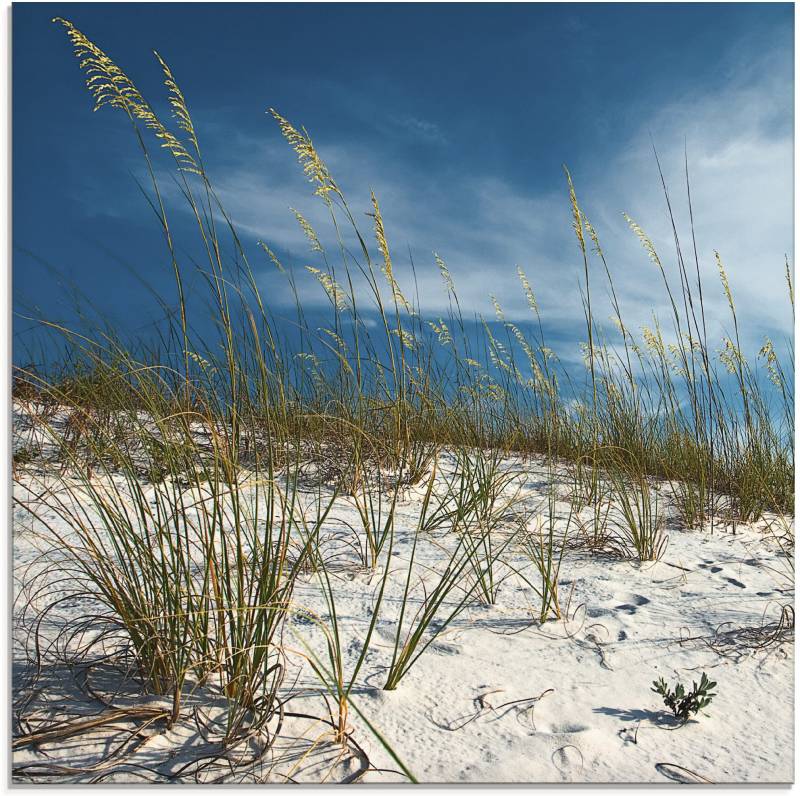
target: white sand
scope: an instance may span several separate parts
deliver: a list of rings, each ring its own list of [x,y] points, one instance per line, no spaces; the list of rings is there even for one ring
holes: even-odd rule
[[[669,526],[669,544],[661,562],[646,565],[569,549],[561,566],[560,593],[566,619],[537,625],[531,612],[539,607],[535,593],[509,572],[494,606],[471,605],[431,645],[393,692],[381,691],[393,642],[392,631],[421,497],[420,489],[408,493],[399,506],[393,574],[372,644],[351,698],[420,782],[668,782],[672,781],[785,782],[793,780],[793,642],[755,651],[744,647],[742,635],[717,636],[716,650],[708,645],[718,632],[757,628],[780,617],[780,606],[793,603],[793,572],[765,526],[687,530]],[[337,780],[357,772],[362,762],[331,743],[328,729],[307,719],[287,718],[274,749],[250,774],[277,781]],[[112,778],[136,782],[152,777],[152,769],[171,774],[211,747],[204,742],[192,717],[168,731],[156,723],[142,730],[147,742],[115,759],[128,765]],[[16,752],[14,767],[60,764],[67,779],[88,782],[96,773],[79,772],[126,739],[136,724],[122,721],[116,726]],[[358,656],[379,579],[344,559],[335,594],[350,671]],[[691,684],[704,671],[718,683],[716,699],[700,716],[677,729],[665,717],[660,698],[649,689],[656,676]],[[43,675],[28,714],[46,717],[97,713],[102,707],[81,693],[67,669]],[[326,712],[317,678],[299,654],[290,654],[291,670],[285,686],[308,692],[291,700],[287,710],[321,716]],[[18,504],[14,510],[15,590],[19,590],[27,564],[36,557],[38,523]],[[514,508],[535,508],[545,497],[547,473],[542,460],[508,462],[524,474],[525,487]],[[352,733],[376,769],[399,768],[352,709]],[[286,646],[302,651],[304,642],[321,651],[321,630],[300,615],[290,621]],[[57,606],[42,629],[45,639],[88,610],[77,598]],[[315,576],[307,576],[295,591],[296,604],[327,618]],[[448,537],[420,542],[419,564],[441,569]],[[334,533],[346,522],[358,525],[353,505],[341,497],[325,527]],[[24,620],[18,610],[15,631],[16,673],[24,671]],[[159,703],[154,697],[140,698],[124,685],[113,701],[119,705]],[[219,706],[201,692],[192,698],[207,714],[218,715]],[[363,779],[376,782],[398,781],[399,775],[370,771]],[[21,473],[21,485],[31,485],[43,477]],[[96,671],[94,687],[103,691],[102,672]],[[16,498],[30,499],[17,484]]]

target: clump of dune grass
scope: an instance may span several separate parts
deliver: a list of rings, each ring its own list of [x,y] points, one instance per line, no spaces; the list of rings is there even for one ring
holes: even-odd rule
[[[496,486],[497,473],[488,474],[478,466],[477,475],[471,457],[461,458],[460,463],[466,470],[458,469],[447,487],[453,502],[443,501],[452,507],[447,513],[448,533],[443,552],[444,566],[419,573],[415,565],[419,545],[429,524],[427,515],[431,507],[435,470],[431,474],[421,508],[415,535],[403,578],[404,582],[398,615],[393,621],[393,650],[384,689],[393,690],[428,648],[448,627],[457,616],[475,600],[476,594],[482,593],[487,601],[493,601],[498,587],[495,570],[501,555],[514,536],[496,544],[490,540],[496,524],[484,512],[493,510],[495,496],[489,494]],[[412,614],[415,600],[419,606]]]
[[[471,572],[477,587],[477,595],[483,604],[492,605],[496,603],[501,585],[512,573],[503,562],[504,553],[514,543],[518,522],[513,510],[520,494],[519,475],[502,462],[502,452],[496,449],[487,450],[467,448],[456,452],[453,477],[446,480],[445,494],[439,497],[436,509],[427,516],[422,528],[429,530],[444,521],[449,532],[468,537],[467,548]]]
[[[668,541],[664,525],[664,518],[659,502],[658,490],[653,489],[646,476],[641,474],[637,469],[617,469],[611,473],[612,491],[616,512],[612,520],[626,550],[640,561],[654,561],[660,559],[666,548]]]
[[[562,619],[562,610],[559,595],[559,581],[561,566],[567,547],[567,543],[575,516],[572,503],[570,504],[566,516],[561,516],[558,510],[555,488],[551,487],[546,500],[546,507],[535,515],[533,526],[528,528],[521,536],[520,549],[530,566],[530,573],[519,569],[517,573],[539,598],[539,605],[537,617],[541,624],[550,619]]]
[[[311,552],[309,543],[324,520],[336,493],[317,502],[312,517],[300,508],[295,468],[289,466],[279,479],[269,456],[244,471],[232,462],[229,437],[212,434],[211,452],[197,452],[192,435],[182,436],[193,423],[207,421],[203,416],[162,418],[151,410],[145,422],[128,429],[126,446],[116,448],[112,466],[105,457],[92,475],[75,465],[58,490],[48,489],[44,476],[27,481],[20,498],[44,528],[42,535],[54,549],[52,567],[72,573],[73,585],[69,591],[98,605],[89,623],[95,628],[108,627],[98,638],[98,652],[128,658],[132,673],[149,692],[171,695],[171,722],[178,720],[188,681],[215,684],[230,703],[224,739],[238,739],[246,726],[250,732],[264,728],[278,708],[277,695],[284,671],[279,635],[292,601],[293,586]],[[141,477],[133,442],[139,441],[143,456],[149,455],[148,446],[158,441],[158,461],[162,474],[155,483]],[[293,559],[288,554],[293,536],[307,541]],[[69,463],[72,449],[47,428]],[[46,514],[38,512],[37,492],[45,494]],[[107,650],[108,632],[118,638],[117,648]]]

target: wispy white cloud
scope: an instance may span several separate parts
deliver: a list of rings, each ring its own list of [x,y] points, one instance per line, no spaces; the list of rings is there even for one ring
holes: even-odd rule
[[[793,256],[793,195],[792,86],[787,84],[785,54],[777,53],[753,61],[731,62],[727,87],[713,94],[697,90],[667,104],[643,110],[640,123],[618,147],[595,162],[587,161],[573,174],[582,206],[599,232],[628,324],[648,324],[653,308],[668,322],[666,297],[658,273],[621,215],[626,210],[651,236],[673,281],[677,280],[675,243],[653,152],[654,143],[663,167],[684,256],[694,265],[684,172],[684,145],[688,153],[698,257],[704,278],[708,317],[717,335],[729,321],[726,304],[717,280],[713,251],[718,249],[726,266],[743,324],[757,330],[789,331],[791,323],[783,277],[784,255]],[[545,321],[579,336],[583,317],[579,286],[582,268],[564,182],[523,190],[511,182],[475,170],[445,169],[434,174],[345,140],[330,142],[319,129],[314,138],[324,159],[345,189],[362,229],[370,233],[369,192],[373,188],[379,197],[399,279],[408,294],[418,294],[421,310],[435,314],[447,308],[447,296],[433,262],[433,250],[443,255],[455,279],[462,305],[470,312],[493,314],[489,294],[495,295],[509,318],[524,318],[529,311],[515,274],[520,265],[533,283]],[[259,140],[243,135],[227,137],[225,151],[237,153],[218,173],[219,194],[242,231],[288,253],[287,260],[296,266],[318,265],[288,207],[296,207],[307,217],[332,252],[336,249],[326,208],[314,198],[287,146],[273,134]],[[445,134],[436,124],[408,115],[390,121],[431,144],[444,142]],[[591,260],[597,314],[609,314],[600,262]],[[304,302],[325,302],[325,296],[311,280],[303,289]],[[277,284],[265,264],[263,277],[275,297]],[[412,289],[409,248],[415,261],[416,291]]]
[[[440,127],[436,123],[410,115],[394,117],[393,121],[408,132],[411,136],[427,142],[438,144],[447,144],[447,139]]]

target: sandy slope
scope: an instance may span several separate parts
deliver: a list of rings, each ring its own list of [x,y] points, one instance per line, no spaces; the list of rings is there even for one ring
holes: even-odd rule
[[[567,551],[561,568],[560,591],[566,619],[538,625],[532,617],[537,597],[509,570],[495,606],[471,605],[435,641],[392,693],[381,690],[393,641],[392,631],[421,497],[420,490],[409,492],[400,504],[390,587],[373,642],[352,699],[418,780],[430,782],[657,782],[710,780],[714,782],[787,782],[793,779],[793,646],[791,642],[751,651],[741,631],[775,621],[794,595],[792,570],[763,526],[691,530],[669,527],[669,546],[661,562],[643,565],[578,549]],[[339,779],[358,772],[363,759],[343,756],[321,723],[288,716],[273,751],[256,766],[241,770],[276,781]],[[156,723],[143,729],[147,742],[115,759],[127,765],[111,778],[124,781],[153,778],[153,772],[172,774],[209,748],[193,718],[168,731]],[[122,722],[116,727],[16,752],[14,766],[60,763],[65,778],[85,782],[97,774],[81,772],[118,744],[136,745],[129,735],[134,724]],[[349,666],[356,661],[374,597],[377,578],[343,558],[336,588],[337,611],[343,624]],[[678,729],[665,718],[659,697],[649,689],[656,676],[690,683],[705,670],[718,684],[718,694],[706,714]],[[44,671],[29,709],[30,716],[87,715],[102,709],[79,689],[83,676],[79,668]],[[41,544],[35,532],[42,528],[20,504],[14,510],[15,587],[18,591]],[[292,712],[325,716],[318,680],[299,655],[291,656]],[[536,510],[545,495],[547,473],[541,461],[510,461],[521,474],[523,487],[514,507]],[[399,768],[353,710],[353,735],[377,769]],[[286,646],[322,650],[320,630],[301,612],[289,622]],[[158,700],[138,696],[99,668],[91,673],[95,689],[114,694],[114,704],[142,704]],[[42,629],[44,637],[54,637],[61,626],[88,610],[77,598],[58,606]],[[25,688],[24,616],[18,610],[15,631],[16,696],[30,694]],[[296,604],[327,619],[314,575],[298,584]],[[441,569],[448,541],[446,535],[421,542],[420,564]],[[353,506],[342,497],[327,524],[333,534],[346,522],[357,524]],[[220,711],[218,702],[200,692],[193,697],[206,717]],[[14,492],[19,499],[33,500],[24,488],[43,477],[23,472]],[[380,782],[402,779],[394,773],[369,771],[363,779]],[[217,770],[198,774],[200,780],[224,774]],[[58,478],[51,474],[43,479],[51,486]]]

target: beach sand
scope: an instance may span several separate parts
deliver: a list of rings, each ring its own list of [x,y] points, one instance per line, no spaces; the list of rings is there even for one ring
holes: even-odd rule
[[[393,692],[382,690],[394,643],[394,628],[425,487],[406,490],[398,506],[390,576],[375,633],[351,694],[350,733],[367,757],[333,742],[330,727],[316,719],[287,714],[269,751],[252,765],[243,749],[238,769],[199,766],[196,761],[218,749],[201,729],[224,715],[224,700],[204,686],[187,699],[187,717],[167,730],[163,722],[125,719],[69,737],[17,749],[13,761],[16,777],[32,778],[60,765],[62,781],[87,782],[100,775],[116,782],[160,781],[171,776],[192,781],[338,781],[356,777],[368,782],[404,781],[397,762],[359,715],[359,710],[419,782],[647,782],[784,783],[793,780],[793,632],[777,626],[783,606],[793,604],[793,570],[774,539],[775,522],[686,530],[669,513],[666,484],[659,484],[667,517],[668,548],[659,562],[642,563],[592,551],[576,542],[565,551],[558,580],[563,619],[537,622],[538,597],[513,570],[527,572],[525,559],[510,546],[497,573],[502,580],[494,606],[474,601],[439,634]],[[60,523],[40,496],[44,488],[58,490],[63,476],[29,465],[16,473],[14,518],[15,594],[23,594],[15,609],[14,642],[15,698],[27,724],[16,726],[15,734],[37,730],[55,719],[94,716],[106,709],[100,695],[113,707],[165,705],[163,697],[143,696],[112,667],[67,665],[81,641],[72,638],[65,653],[46,646],[67,627],[91,613],[91,605],[77,595],[52,607],[39,630],[45,663],[37,681],[31,681],[33,616],[69,590],[69,583],[33,594],[22,589],[41,568],[43,522]],[[351,671],[360,654],[380,577],[360,566],[343,530],[360,524],[351,498],[339,497],[324,527],[323,542],[330,560],[346,672]],[[296,584],[293,612],[285,631],[287,712],[322,718],[330,714],[318,679],[303,657],[311,650],[324,653],[323,625],[330,620],[316,576],[309,572]],[[717,684],[712,704],[682,727],[670,720],[651,686],[656,677],[691,685],[705,671]],[[503,465],[518,475],[509,526],[527,511],[529,524],[541,510],[551,478],[544,458],[508,458]],[[444,528],[419,540],[411,604],[418,604],[424,588],[442,570],[453,541]],[[441,454],[441,479],[453,470],[453,458]],[[460,594],[453,594],[437,616],[444,618]],[[780,629],[783,641],[770,640],[770,627]]]

